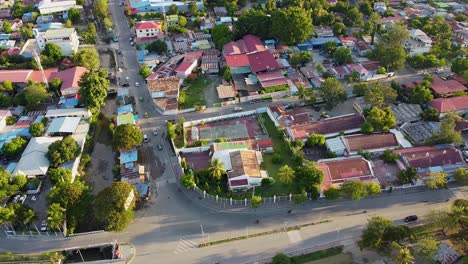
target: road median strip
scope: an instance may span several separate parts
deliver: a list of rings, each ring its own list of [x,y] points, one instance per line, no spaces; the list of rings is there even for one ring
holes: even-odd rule
[[[292,231],[295,230],[300,230],[301,228],[320,224],[332,222],[331,218],[326,220],[318,221],[319,222],[314,222],[298,225],[291,226],[286,228],[276,229],[268,231],[256,233],[253,234],[236,237],[219,240],[202,243],[198,244],[198,248],[201,248],[219,244],[231,242],[241,240],[257,237],[274,234]]]

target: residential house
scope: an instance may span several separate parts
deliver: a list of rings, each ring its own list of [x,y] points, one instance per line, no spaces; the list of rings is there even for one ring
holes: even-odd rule
[[[156,38],[161,34],[162,30],[160,21],[143,21],[136,23],[134,26],[135,33],[137,39],[152,38]]]
[[[126,168],[130,168],[134,167],[134,163],[137,162],[138,158],[138,153],[137,149],[134,149],[126,151],[121,151],[120,154],[119,159],[121,167],[122,165],[126,167]]]
[[[78,66],[62,71],[52,73],[50,76],[50,80],[57,78],[62,80],[62,83],[60,87],[60,93],[64,96],[74,95],[77,94],[80,88],[78,83],[80,81],[84,74],[88,72],[88,69],[84,67]]]
[[[168,27],[172,26],[176,26],[179,25],[179,19],[178,15],[169,15],[167,16],[166,17],[166,22]]]
[[[222,6],[224,7],[214,7],[213,9],[216,16],[217,17],[224,17],[228,15],[228,13],[226,7]]]
[[[360,81],[367,81],[367,77],[368,71],[360,64],[351,63],[349,64],[341,65],[330,68],[330,72],[335,78],[339,79],[343,79],[354,74],[352,73],[355,72],[359,75]]]
[[[366,43],[367,42],[362,41],[358,41],[357,43],[356,41],[356,49],[359,55],[362,57],[366,56],[367,54],[371,49]]]
[[[78,51],[79,41],[77,33],[75,28],[64,28],[62,29],[50,29],[45,32],[38,32],[37,30],[33,30],[35,34],[35,38],[38,46],[42,51],[47,43],[54,43],[58,45],[61,49],[63,56],[69,56],[74,53]]]
[[[415,168],[421,177],[425,177],[429,173],[440,172],[444,172],[450,177],[457,168],[466,168],[461,152],[461,151],[453,147],[441,146],[423,146],[421,147],[417,147],[393,150],[393,153],[400,155],[400,159],[396,162],[400,169]],[[418,180],[416,184],[424,184],[424,179]]]
[[[262,88],[267,89],[265,88],[276,86],[284,85],[288,85],[288,81],[283,74],[279,71],[271,71],[273,72],[268,72],[258,73],[256,76]]]
[[[409,30],[409,39],[404,42],[404,45],[407,50],[409,54],[409,56],[413,56],[419,54],[424,54],[429,52],[432,46],[432,40],[431,38],[427,36],[427,34],[422,31],[418,29],[411,29],[413,30]]]
[[[261,51],[254,53],[247,54],[247,56],[251,70],[254,73],[262,72],[267,71],[272,71],[280,68],[279,64],[278,63],[273,55],[270,50],[263,50],[265,51]]]
[[[223,46],[223,51],[225,56],[230,55],[249,54],[264,51],[266,50],[266,48],[261,41],[259,37],[251,34],[249,34],[244,36],[240,39],[236,41],[232,41]]]
[[[431,88],[436,96],[437,97],[448,97],[460,92],[466,92],[468,89],[466,86],[456,80],[451,79],[449,80],[444,80],[440,78],[437,76],[433,76],[432,84]]]
[[[29,70],[17,69],[19,70],[0,70],[0,83],[2,83],[6,80],[10,81],[16,85],[23,87],[27,86],[29,81],[38,82],[45,83],[43,82],[48,82],[52,80],[52,75],[57,72],[58,72],[58,68],[51,68],[43,71],[43,75],[41,71]]]
[[[312,120],[308,113],[303,110],[303,108],[294,108],[290,110],[286,110],[283,105],[279,104],[278,105],[274,105],[267,107],[267,113],[270,118],[275,124],[278,127],[288,127],[292,125],[303,124],[311,122]]]
[[[221,101],[232,101],[235,99],[236,93],[232,86],[228,85],[219,85],[217,88],[217,90],[218,96]]]
[[[397,125],[400,125],[409,122],[415,122],[421,119],[420,114],[422,113],[422,109],[420,105],[418,104],[412,104],[400,103],[396,105],[392,104],[390,107],[396,119],[397,123]]]
[[[209,18],[202,18],[200,24],[200,30],[207,30],[212,29],[215,25],[214,21]]]
[[[175,71],[177,77],[186,78],[187,78],[198,65],[199,60],[202,55],[202,51],[195,51],[197,52],[192,52],[185,54],[183,61],[180,63],[174,71]]]
[[[345,36],[341,36],[339,37],[343,45],[343,46],[347,47],[352,50],[356,50],[356,42],[358,41],[356,37],[352,36],[348,36],[344,37]]]
[[[293,125],[286,128],[286,132],[291,139],[294,140],[300,139],[301,140],[306,141],[308,136],[313,133],[318,134],[322,134],[327,138],[334,137],[340,134],[349,134],[358,132],[361,128],[361,126],[365,121],[363,116],[358,114],[348,114],[346,115],[338,116],[330,118],[325,119],[320,121],[315,121],[303,124]]]
[[[59,117],[61,118],[56,118],[52,120],[52,121],[47,129],[46,134],[52,137],[53,136],[60,136],[64,137],[68,135],[72,135],[77,129],[81,119],[81,117]]]
[[[430,104],[432,107],[439,111],[441,117],[445,116],[448,112],[455,112],[460,114],[464,114],[468,113],[468,96],[458,96],[460,97],[442,98],[438,98],[433,100]]]
[[[208,50],[203,52],[203,54],[201,58],[201,66],[202,72],[207,74],[210,75],[218,75],[219,71],[219,62],[218,55],[220,53],[216,50]]]
[[[320,38],[329,37],[333,37],[334,35],[332,28],[327,26],[316,26],[318,27],[314,27],[314,33],[315,37]]]
[[[80,117],[84,119],[87,119],[91,117],[91,111],[85,108],[74,108],[72,109],[53,109],[47,110],[45,117],[46,117],[50,120],[55,118],[66,117]]]
[[[152,79],[149,76],[147,79],[148,89],[150,93],[157,110],[165,115],[177,114],[178,104],[179,88],[182,83],[182,79],[175,76]]]
[[[75,0],[41,0],[38,6],[39,11],[41,15],[46,15],[58,13],[64,13],[68,12],[69,9],[78,7]]]
[[[246,54],[239,54],[237,55],[229,55],[225,56],[226,64],[230,69],[232,74],[246,74],[251,72],[251,70],[249,60]]]
[[[375,12],[380,13],[378,14],[383,14],[387,11],[387,7],[385,2],[374,2],[373,9],[374,7]]]
[[[379,183],[379,182],[375,176],[372,167],[371,162],[359,156],[353,156],[355,157],[342,158],[338,158],[318,160],[316,168],[322,171],[324,175],[324,179],[320,188],[322,192],[328,189],[333,186],[335,187],[339,186],[344,182],[350,180],[359,180],[367,182],[372,181]]]

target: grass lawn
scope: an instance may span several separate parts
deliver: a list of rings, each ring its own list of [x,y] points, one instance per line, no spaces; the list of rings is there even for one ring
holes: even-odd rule
[[[274,152],[279,154],[283,161],[279,164],[275,164],[272,160],[274,154],[272,153],[263,154],[263,160],[262,167],[268,172],[269,176],[275,179],[275,183],[271,186],[264,188],[260,187],[256,189],[256,193],[264,197],[276,195],[288,195],[291,191],[291,186],[280,183],[277,177],[277,173],[280,167],[287,165],[294,168],[294,163],[292,159],[292,155],[288,146],[283,139],[281,133],[277,129],[273,122],[266,113],[261,114],[259,118],[261,119],[268,134],[273,140],[273,146]]]
[[[182,109],[194,108],[198,105],[204,105],[206,104],[204,96],[204,89],[212,83],[212,81],[208,79],[196,78],[197,79],[190,80],[188,88],[182,89],[180,90],[179,99],[179,108]]]
[[[341,254],[343,249],[343,247],[334,247],[336,248],[332,248],[319,251],[299,256],[293,257],[291,259],[291,263],[296,264],[310,264],[315,263],[313,264],[324,263],[352,263],[350,262],[340,262],[330,261],[332,262],[325,261],[326,259],[327,258],[338,255],[343,255],[345,254]],[[316,260],[321,260],[321,262],[316,262]]]

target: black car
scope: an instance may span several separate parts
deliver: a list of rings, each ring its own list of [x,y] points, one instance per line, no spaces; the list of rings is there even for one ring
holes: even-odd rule
[[[412,215],[405,217],[404,221],[407,222],[413,222],[417,220],[419,218],[415,215]]]

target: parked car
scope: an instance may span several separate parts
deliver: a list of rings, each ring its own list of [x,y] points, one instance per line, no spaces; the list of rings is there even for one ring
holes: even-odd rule
[[[144,141],[145,143],[149,142],[149,139],[147,135],[145,133],[144,136]]]
[[[158,149],[160,150],[164,149],[163,148],[161,144],[158,144]]]
[[[151,130],[153,131],[153,135],[156,136],[158,135],[158,131],[157,133],[156,129]]]
[[[144,114],[144,118],[148,118],[149,116],[149,115],[146,111]]]
[[[234,107],[233,110],[235,112],[239,112],[243,110],[242,107]]]
[[[436,73],[443,73],[444,71],[444,69],[442,68],[438,68],[437,70],[436,68]]]
[[[137,82],[135,82],[135,86],[138,87],[141,85]]]
[[[47,220],[43,220],[42,219],[41,224],[40,230],[44,232],[48,230],[48,224]]]
[[[413,222],[417,220],[419,218],[415,215],[412,215],[405,217],[404,221],[407,222]]]

